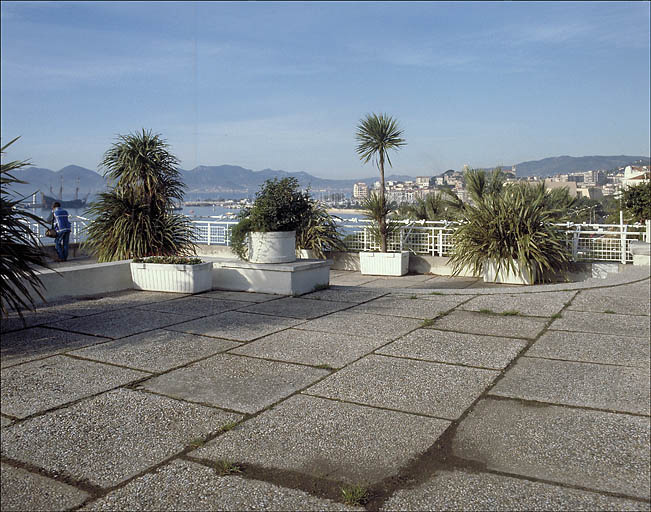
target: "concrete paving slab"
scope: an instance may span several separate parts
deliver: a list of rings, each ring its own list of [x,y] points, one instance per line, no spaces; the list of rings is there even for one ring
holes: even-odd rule
[[[121,307],[131,307],[150,303],[167,301],[176,299],[189,295],[183,293],[161,292],[138,290],[128,290],[126,291],[114,292],[106,294],[99,299],[103,302],[110,304],[115,304]]]
[[[50,510],[63,511],[81,505],[90,495],[76,488],[61,482],[18,468],[2,463],[0,470],[1,475],[0,482],[2,511]]]
[[[357,286],[377,280],[377,276],[364,276],[358,273],[351,273],[354,275],[347,275],[337,276],[330,279],[330,285],[351,286]]]
[[[155,303],[139,306],[138,309],[163,312],[166,313],[174,313],[186,315],[190,318],[212,315],[240,308],[246,305],[239,301],[215,299],[206,299],[191,296],[169,301]]]
[[[284,363],[268,361],[227,354],[221,354],[152,379],[142,384],[142,388],[173,397],[216,406],[245,413],[253,414],[322,378],[330,372],[325,370]]]
[[[330,500],[317,498],[299,490],[284,488],[269,483],[243,478],[239,476],[218,476],[214,470],[205,466],[185,460],[176,460],[154,472],[144,475],[83,508],[82,510],[129,510],[150,511],[173,510],[196,511],[229,511],[258,510],[288,511],[299,510],[311,511],[332,510],[365,510],[359,507],[348,507]]]
[[[446,419],[457,419],[498,376],[500,372],[382,356],[370,355],[341,370],[306,390],[307,394],[407,412],[428,415]]]
[[[249,292],[226,291],[222,290],[215,290],[195,295],[198,298],[208,298],[215,299],[239,301],[255,303],[264,302],[277,299],[283,297],[282,295],[277,295],[261,293]]]
[[[111,487],[180,452],[193,440],[217,431],[225,424],[242,419],[239,415],[146,393],[124,389],[118,389],[32,419],[3,428],[2,455],[12,459],[26,462],[53,472],[79,479],[104,487]]]
[[[381,510],[386,511],[413,510],[429,511],[448,510],[481,511],[551,511],[602,511],[625,510],[629,511],[644,510],[644,506],[641,502],[538,482],[487,473],[475,473],[464,470],[438,471],[429,481],[413,489],[404,489],[397,492],[385,503]]]
[[[519,359],[503,378],[489,393],[495,395],[560,404],[599,408],[614,411],[650,415],[649,397],[651,393],[649,369],[632,368],[589,363],[560,361],[524,357]]]
[[[393,316],[424,319],[431,319],[442,313],[446,312],[454,308],[467,299],[466,297],[452,296],[441,296],[437,298],[440,300],[423,300],[419,297],[413,298],[393,295],[372,300],[349,310],[353,312],[370,313]]]
[[[638,297],[612,295],[605,293],[601,290],[587,290],[579,293],[572,302],[568,309],[601,313],[609,311],[621,314],[636,315],[644,315],[649,316],[651,313],[651,304],[648,296],[645,300]],[[612,288],[613,293],[617,293],[617,288]]]
[[[407,275],[396,277],[380,277],[374,276],[376,280],[360,284],[361,287],[382,288],[409,288],[412,286],[421,284],[432,279],[431,275],[416,274],[412,275]]]
[[[556,319],[552,322],[550,329],[556,330],[573,331],[619,335],[625,334],[640,337],[645,337],[648,339],[651,334],[651,329],[649,317],[641,316],[624,315],[575,311],[568,310],[564,312],[562,318]]]
[[[491,369],[503,369],[510,363],[527,344],[526,340],[475,335],[430,329],[419,329],[376,351],[380,354],[456,364],[480,367]]]
[[[504,316],[465,311],[454,311],[445,317],[435,320],[433,328],[437,329],[486,335],[533,339],[544,329],[547,319],[518,316]]]
[[[335,313],[301,324],[299,329],[371,337],[387,341],[392,340],[420,326],[422,322],[415,319],[389,317],[385,315],[379,315],[344,311]]]
[[[650,474],[650,440],[649,418],[558,406],[534,406],[511,400],[484,399],[477,404],[474,409],[460,424],[452,443],[452,451],[455,456],[485,464],[488,469],[581,487],[588,489],[616,493],[649,500]]]
[[[212,338],[204,336],[160,329],[124,338],[99,345],[71,352],[72,355],[94,360],[111,363],[156,373],[164,371],[181,366],[193,361],[239,346],[237,342]]]
[[[473,298],[461,306],[462,310],[477,311],[488,309],[496,313],[502,313],[506,311],[518,311],[521,315],[549,317],[561,311],[572,299],[576,294],[576,292],[550,292],[548,293],[526,294],[508,294],[486,295]]]
[[[342,367],[370,352],[386,341],[374,338],[313,331],[304,331],[296,329],[289,329],[257,340],[243,346],[233,349],[229,353],[238,354],[283,361],[314,365],[326,365],[336,368]]]
[[[0,323],[0,332],[3,334],[11,332],[42,325],[59,320],[73,317],[69,315],[61,313],[50,313],[37,310],[36,312],[28,311],[23,312],[23,318],[21,319],[17,313],[11,313],[7,316],[3,317]]]
[[[99,363],[78,360],[62,355],[7,368],[1,371],[2,385],[0,389],[2,413],[19,418],[24,418],[33,414],[43,411],[144,378],[149,374],[144,372],[120,368]]]
[[[314,292],[301,296],[305,299],[314,299],[339,302],[360,303],[380,297],[386,294],[385,292],[353,286],[331,286],[327,289]]]
[[[3,427],[10,425],[12,422],[10,419],[3,416],[0,416],[0,426]]]
[[[649,274],[649,269],[647,266],[646,271],[647,280],[635,283],[627,284],[600,289],[603,293],[611,296],[624,297],[634,297],[648,301],[651,294],[651,282],[648,278]]]
[[[410,288],[421,289],[447,289],[445,290],[463,289],[467,288],[479,281],[480,278],[466,277],[429,276],[433,278],[418,284],[416,284]]]
[[[288,297],[273,301],[255,304],[239,309],[244,312],[264,314],[285,317],[301,319],[312,319],[344,309],[349,308],[355,304],[347,302],[319,301],[292,297]]]
[[[576,361],[600,363],[647,368],[651,365],[651,349],[648,338],[631,336],[621,336],[547,330],[529,349],[526,353],[527,356]]]
[[[347,483],[369,484],[396,474],[402,466],[428,449],[449,425],[448,421],[333,401],[315,397],[299,395],[290,398],[275,407],[229,431],[190,453],[191,457],[213,460],[224,459],[299,472],[309,475]]]
[[[229,311],[208,317],[177,324],[169,328],[171,330],[246,342],[300,324],[301,320],[233,311]]]
[[[29,329],[3,334],[0,340],[0,364],[2,368],[9,367],[23,362],[56,354],[108,341],[110,339],[45,328],[35,327]]]
[[[115,339],[183,322],[191,318],[186,315],[167,313],[130,308],[118,310],[51,323],[47,326],[55,328],[111,338]]]

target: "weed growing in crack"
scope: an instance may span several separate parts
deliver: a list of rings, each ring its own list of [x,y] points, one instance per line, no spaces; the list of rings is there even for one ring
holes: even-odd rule
[[[189,444],[192,448],[197,448],[202,446],[206,443],[205,442],[202,438],[197,438],[190,441]]]
[[[219,430],[220,433],[226,432],[231,430],[237,426],[237,423],[235,422],[229,422],[222,426]]]
[[[501,313],[502,316],[519,316],[520,314],[520,312],[516,310],[508,310]]]
[[[479,313],[486,314],[491,314],[494,312],[491,309],[483,308],[479,310]]]
[[[605,310],[604,313],[607,314],[616,314],[616,312],[612,310]]]
[[[434,291],[432,292],[430,292],[429,295],[444,295],[443,293]]]
[[[434,325],[435,319],[426,319],[422,321],[421,327],[429,327],[433,325]]]
[[[410,299],[416,299],[418,298],[417,295],[414,295],[410,296]]]
[[[557,319],[562,318],[562,314],[560,313],[556,313],[551,316],[552,319]]]
[[[354,485],[345,487],[341,489],[343,500],[347,505],[356,506],[365,504],[369,498],[367,489],[361,485]]]
[[[224,476],[237,473],[241,473],[242,471],[240,466],[228,460],[224,459],[218,459],[215,464],[215,468],[217,472],[220,476]]]
[[[316,368],[321,369],[331,370],[335,370],[336,368],[328,364],[320,364],[316,366]]]

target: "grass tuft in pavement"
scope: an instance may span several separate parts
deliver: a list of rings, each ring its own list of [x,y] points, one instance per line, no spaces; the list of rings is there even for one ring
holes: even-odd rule
[[[362,505],[368,502],[369,497],[367,489],[361,485],[352,485],[350,486],[344,487],[341,489],[344,502],[348,505],[355,506]]]

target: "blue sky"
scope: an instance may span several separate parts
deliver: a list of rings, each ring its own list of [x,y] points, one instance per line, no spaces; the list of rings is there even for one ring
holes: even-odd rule
[[[398,119],[408,144],[392,157],[393,172],[428,176],[467,164],[478,167],[512,163],[560,155],[650,155],[650,2],[448,2],[307,2],[1,2],[1,128],[3,144],[19,135],[7,158],[30,158],[35,165],[56,170],[71,163],[94,169],[117,136],[147,127],[164,136],[186,170],[199,165],[233,164],[257,170],[268,168],[308,172],[320,177],[352,178],[377,174],[370,164],[363,165],[355,153],[355,126],[367,112],[385,112]]]

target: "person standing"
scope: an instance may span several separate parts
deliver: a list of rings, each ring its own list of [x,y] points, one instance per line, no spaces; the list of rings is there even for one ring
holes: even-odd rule
[[[57,235],[55,239],[55,247],[60,261],[66,261],[68,256],[68,251],[69,239],[71,231],[71,225],[69,221],[69,216],[67,211],[61,208],[61,204],[57,202],[52,203],[53,219],[53,226],[56,231]]]

